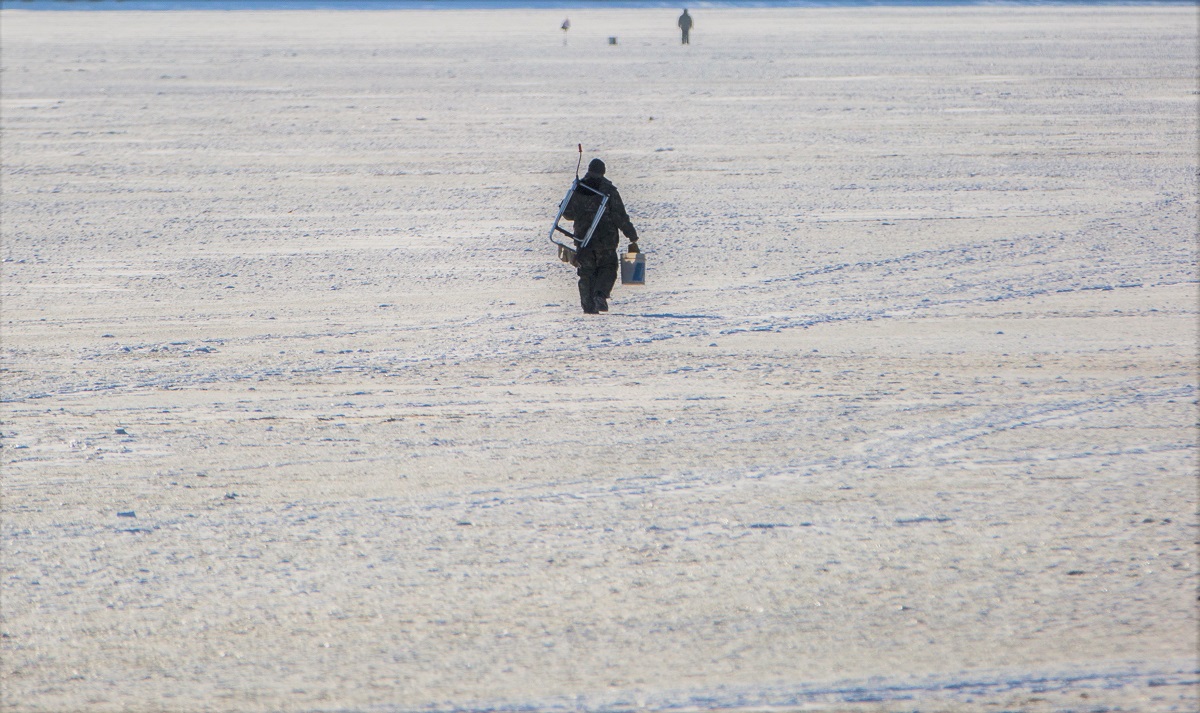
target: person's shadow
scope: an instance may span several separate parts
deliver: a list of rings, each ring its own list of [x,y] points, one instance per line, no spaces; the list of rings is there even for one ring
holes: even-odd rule
[[[654,314],[629,314],[624,316],[635,317],[669,319],[721,319],[720,315],[688,314],[658,313]]]

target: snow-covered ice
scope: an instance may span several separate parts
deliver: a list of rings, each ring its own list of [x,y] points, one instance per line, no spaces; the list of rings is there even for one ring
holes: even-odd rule
[[[343,12],[2,12],[3,446],[2,694],[5,711],[291,711],[754,709],[890,710],[1193,710],[1197,704],[1197,26],[1193,7],[698,9],[691,47],[679,46],[673,9],[573,10],[565,45],[559,10]],[[578,141],[622,191],[650,262],[647,286],[616,288],[610,314],[586,317],[545,233],[575,167]]]

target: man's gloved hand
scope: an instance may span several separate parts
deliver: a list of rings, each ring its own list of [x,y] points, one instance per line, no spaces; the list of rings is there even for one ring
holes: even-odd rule
[[[631,254],[635,254],[640,252],[636,240],[630,240],[627,252]]]

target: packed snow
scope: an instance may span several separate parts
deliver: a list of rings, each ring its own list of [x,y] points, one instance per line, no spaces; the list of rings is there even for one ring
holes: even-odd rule
[[[275,711],[815,709],[839,710],[1192,711],[1200,700],[1195,652],[1197,505],[1197,26],[1194,7],[696,9],[690,46],[680,46],[674,9],[220,12],[0,12],[3,235],[2,708],[13,711]],[[546,233],[575,169],[579,142],[621,190],[649,264],[646,286],[617,286],[608,315],[582,314],[571,268],[558,261]]]

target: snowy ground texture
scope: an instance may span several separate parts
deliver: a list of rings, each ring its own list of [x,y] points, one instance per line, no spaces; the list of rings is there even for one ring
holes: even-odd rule
[[[1194,711],[1197,696],[1197,22],[1194,8],[1006,9],[699,10],[693,46],[679,46],[672,10],[577,10],[564,44],[560,11],[179,13],[3,13],[3,710],[13,711],[446,711],[771,709],[849,711]],[[575,144],[606,161],[642,236],[651,267],[646,287],[617,287],[610,315],[585,316],[545,233],[575,167]]]

